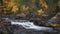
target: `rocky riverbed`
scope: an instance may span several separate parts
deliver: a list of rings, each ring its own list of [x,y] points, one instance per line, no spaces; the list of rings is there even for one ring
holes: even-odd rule
[[[53,32],[55,33],[51,32],[46,32],[40,31],[28,30],[22,27],[23,26],[15,25],[11,25],[11,22],[4,21],[6,20],[4,19],[0,19],[0,34],[59,34],[59,32]]]

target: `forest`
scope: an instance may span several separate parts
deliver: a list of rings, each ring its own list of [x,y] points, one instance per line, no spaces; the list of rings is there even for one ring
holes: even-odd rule
[[[0,32],[1,34],[13,34],[14,32],[17,32],[17,30],[19,30],[20,27],[18,25],[11,25],[11,22],[5,21],[5,19],[2,18],[9,18],[9,19],[29,20],[29,21],[34,21],[35,23],[34,23],[35,25],[40,25],[40,24],[45,26],[49,26],[54,28],[54,27],[57,27],[58,28],[59,27],[60,28],[60,0],[0,0]],[[26,32],[26,34],[30,34],[29,30],[28,32]],[[25,30],[21,28],[21,30],[24,30],[23,33],[25,32]],[[56,34],[60,34],[60,33],[56,33]],[[53,33],[50,33],[50,34],[53,34]],[[20,33],[17,33],[20,34]],[[59,30],[60,31],[60,29]],[[13,31],[15,31],[13,32]],[[40,23],[41,22],[41,23]],[[16,31],[15,30],[16,30]],[[33,32],[32,32],[33,33]],[[35,33],[36,34],[36,33]],[[47,34],[47,33],[46,33]],[[54,34],[55,34],[55,33]]]

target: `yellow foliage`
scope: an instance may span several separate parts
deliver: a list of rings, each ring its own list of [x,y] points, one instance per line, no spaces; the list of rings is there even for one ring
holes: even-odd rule
[[[59,26],[59,24],[51,24],[51,26],[56,27],[54,26]]]
[[[39,16],[40,15],[41,15],[45,12],[41,9],[37,11]]]
[[[8,5],[9,8],[14,6],[15,4],[15,2],[9,2]]]
[[[60,1],[58,1],[58,5],[60,8]]]
[[[31,0],[33,4],[34,2],[35,4],[35,0]]]
[[[24,12],[25,10],[25,5],[24,5],[21,7]]]
[[[18,11],[18,6],[16,4],[15,6],[13,6],[12,10],[15,14],[16,11]]]
[[[41,2],[39,2],[42,6],[43,7],[44,7],[47,11],[48,7],[47,3],[43,0],[38,0]]]
[[[7,0],[3,0],[3,3],[8,3],[8,1]]]
[[[23,11],[27,11],[29,8],[29,6],[25,7],[27,6],[23,5],[21,7],[22,12]]]

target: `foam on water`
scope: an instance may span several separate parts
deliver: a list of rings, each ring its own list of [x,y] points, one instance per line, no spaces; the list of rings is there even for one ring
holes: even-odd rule
[[[11,24],[13,25],[17,25],[15,24],[20,25],[26,29],[30,29],[39,30],[46,30],[44,31],[50,30],[50,31],[54,29],[47,27],[37,26],[32,23],[34,22],[28,22],[30,21],[24,22],[19,22],[15,21],[17,22],[12,21]]]

